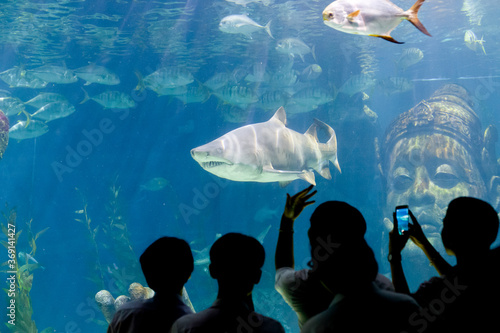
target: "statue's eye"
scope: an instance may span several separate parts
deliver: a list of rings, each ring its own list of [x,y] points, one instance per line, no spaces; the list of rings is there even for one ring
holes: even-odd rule
[[[437,168],[433,178],[433,182],[439,187],[449,189],[454,187],[461,181],[457,174],[453,167],[447,164],[442,164]]]
[[[409,188],[410,188],[413,183],[413,179],[410,175],[410,173],[406,168],[400,167],[394,171],[393,176],[392,187],[397,191],[405,191]]]

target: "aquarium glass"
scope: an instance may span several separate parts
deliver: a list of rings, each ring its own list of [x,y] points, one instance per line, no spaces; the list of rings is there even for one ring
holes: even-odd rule
[[[0,162],[2,221],[2,289],[2,332],[105,332],[108,324],[94,297],[100,290],[108,290],[114,298],[127,294],[130,283],[146,284],[137,259],[149,244],[161,236],[176,236],[190,243],[196,266],[185,288],[196,312],[211,306],[217,295],[217,282],[209,276],[209,250],[214,241],[230,231],[257,237],[267,251],[260,283],[254,287],[253,297],[257,311],[281,322],[287,332],[299,332],[297,317],[274,287],[274,255],[287,194],[292,195],[315,183],[315,204],[306,207],[294,225],[295,269],[309,269],[310,247],[307,235],[310,215],[319,204],[332,199],[347,202],[361,211],[367,223],[365,238],[375,254],[380,273],[390,278],[387,246],[395,206],[408,204],[432,243],[452,265],[456,259],[446,254],[439,235],[447,204],[456,196],[469,195],[485,199],[497,210],[500,200],[496,149],[500,84],[498,15],[500,6],[496,0],[425,1],[417,14],[430,37],[404,18],[385,38],[332,29],[324,12],[330,0],[154,0],[8,0],[0,2],[0,93],[2,158]],[[411,244],[403,252],[403,265],[412,291],[437,273],[418,248]],[[221,147],[198,148],[238,128],[232,138],[223,142]],[[402,13],[414,5],[414,0],[393,0]],[[15,299],[15,326],[8,324],[11,300]],[[342,218],[341,212],[331,211],[332,222]],[[366,6],[376,5],[377,1],[365,1]]]

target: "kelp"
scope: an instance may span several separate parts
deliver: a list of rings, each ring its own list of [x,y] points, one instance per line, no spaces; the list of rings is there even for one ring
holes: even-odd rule
[[[134,251],[131,242],[126,220],[123,214],[123,206],[121,196],[121,188],[117,184],[117,178],[112,183],[109,189],[109,201],[102,207],[97,207],[97,211],[104,211],[106,212],[97,216],[106,216],[104,217],[92,219],[89,214],[89,208],[88,203],[83,193],[77,189],[82,199],[83,208],[74,211],[77,215],[75,220],[85,226],[90,240],[90,244],[93,249],[92,254],[88,257],[93,266],[87,278],[95,283],[98,290],[108,290],[114,294],[127,294],[129,285],[133,282],[139,282],[145,284],[136,253]],[[97,325],[105,323],[96,320]],[[94,207],[90,207],[92,212],[96,211]]]
[[[30,293],[33,286],[34,275],[34,271],[42,266],[36,263],[30,263],[28,258],[36,256],[37,247],[36,242],[41,235],[50,228],[46,228],[34,234],[32,231],[32,219],[26,223],[26,232],[28,240],[29,253],[25,251],[24,261],[19,256],[19,241],[23,230],[18,230],[16,221],[17,219],[17,214],[15,209],[10,209],[8,214],[2,214],[7,222],[7,226],[1,223],[0,228],[7,238],[7,241],[1,241],[2,245],[7,249],[13,245],[15,249],[15,259],[6,262],[1,265],[8,268],[2,270],[3,273],[15,272],[15,291],[13,296],[10,289],[3,289],[7,295],[9,305],[11,299],[15,299],[15,325],[5,323],[10,332],[21,333],[38,333],[35,321],[32,318],[33,310]],[[53,332],[53,328],[49,327],[40,332],[44,333]],[[9,228],[13,229],[12,226],[15,226],[15,235],[9,231]]]

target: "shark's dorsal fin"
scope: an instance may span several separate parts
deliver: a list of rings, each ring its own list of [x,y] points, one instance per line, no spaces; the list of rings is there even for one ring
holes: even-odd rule
[[[286,127],[286,114],[285,110],[282,105],[275,113],[271,119],[270,120],[270,121],[277,120],[284,124]]]
[[[314,141],[318,141],[317,132],[317,124],[315,123],[313,123],[304,134],[307,135],[311,136],[316,140]]]

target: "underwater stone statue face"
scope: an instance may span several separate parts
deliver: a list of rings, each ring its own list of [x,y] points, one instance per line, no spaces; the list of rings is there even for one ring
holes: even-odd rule
[[[479,198],[485,198],[487,193],[485,185],[478,168],[470,153],[456,140],[441,134],[426,134],[400,139],[389,152],[387,164],[387,182],[386,217],[392,216],[392,212],[397,205],[408,204],[411,210],[421,225],[424,232],[432,244],[439,250],[443,249],[440,235],[442,226],[442,220],[445,215],[448,204],[453,199],[460,196],[473,196]],[[421,251],[412,242],[408,242],[407,247],[412,255],[421,255]]]

